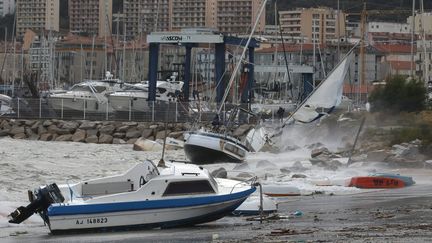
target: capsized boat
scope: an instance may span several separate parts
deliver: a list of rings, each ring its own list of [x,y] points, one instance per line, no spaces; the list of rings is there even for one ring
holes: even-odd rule
[[[372,176],[381,177],[386,177],[399,179],[403,181],[405,186],[410,186],[415,184],[415,182],[412,177],[408,176],[404,176],[399,174],[389,173],[374,173],[370,175]]]
[[[262,186],[264,194],[271,197],[279,197],[296,196],[300,196],[301,194],[300,190],[297,187],[285,185],[280,185],[274,184],[276,185],[264,185]]]
[[[52,233],[59,233],[67,231],[79,232],[88,230],[145,227],[173,227],[199,224],[217,220],[232,212],[247,199],[247,197],[255,191],[255,186],[244,182],[238,182],[232,187],[221,187],[206,169],[194,165],[175,162],[167,163],[165,168],[158,168],[150,161],[145,161],[135,166],[122,175],[113,176],[85,181],[74,184],[59,185],[53,184],[41,187],[28,194],[31,202],[27,207],[21,206],[9,215],[11,218],[9,222],[19,224],[35,213],[39,214],[47,225]]]
[[[366,189],[384,189],[389,188],[387,189],[396,188],[401,188],[406,186],[403,180],[397,178],[382,176],[364,176],[362,177],[355,177],[351,178],[351,180],[348,186]]]

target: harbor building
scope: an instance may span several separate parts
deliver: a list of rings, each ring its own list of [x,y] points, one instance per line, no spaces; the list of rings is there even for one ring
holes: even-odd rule
[[[70,32],[74,34],[86,34],[90,36],[96,35],[100,37],[109,36],[111,35],[112,23],[112,0],[107,0],[103,1],[95,0],[84,1],[78,0],[68,0],[69,8],[69,20]]]
[[[37,33],[45,31],[59,31],[59,0],[17,0],[16,3],[16,30],[17,38],[22,38],[25,32],[29,29]]]
[[[283,32],[299,39],[304,39],[306,36],[306,43],[321,43],[323,44],[338,41],[340,38],[345,37],[345,26],[346,14],[340,11],[338,15],[338,11],[330,8],[311,8],[307,9],[301,8],[303,9],[298,9],[286,11],[279,11],[279,19],[281,26]]]

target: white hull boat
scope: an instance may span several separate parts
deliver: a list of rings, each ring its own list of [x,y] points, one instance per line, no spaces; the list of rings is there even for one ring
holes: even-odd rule
[[[12,98],[6,95],[0,94],[0,116],[3,115],[11,114],[13,113],[12,104]]]
[[[108,95],[109,102],[112,106],[115,111],[130,111],[137,112],[150,111],[151,106],[148,101],[148,96],[149,82],[145,80],[144,82],[131,85],[132,84],[127,84],[125,90],[115,92]],[[157,81],[156,86],[156,101],[161,102],[174,102],[177,100],[177,96],[182,90],[183,82],[179,81],[173,81],[176,79],[172,76],[172,80],[164,81]]]
[[[145,227],[149,228],[160,227],[170,227],[192,225],[213,221],[231,213],[255,191],[255,187],[245,183],[238,183],[232,187],[220,187],[208,171],[195,165],[179,163],[167,163],[167,167],[160,170],[150,161],[146,161],[137,165],[122,175],[85,181],[71,185],[59,185],[53,184],[38,188],[30,197],[32,202],[26,207],[20,207],[12,213],[10,223],[20,223],[35,213],[39,213],[53,234],[72,231],[79,232],[98,229],[111,229]]]
[[[108,99],[106,95],[113,92],[122,90],[124,85],[122,81],[115,79],[107,79],[103,80],[93,80],[85,81],[75,85],[68,91],[49,94],[47,100],[49,105],[52,109],[65,112],[72,111],[80,111],[88,113],[104,113],[113,111]],[[109,77],[109,72],[106,76]]]
[[[242,142],[235,138],[224,134],[215,133],[202,130],[194,132],[189,132],[185,133],[185,139],[184,148],[187,158],[193,163],[200,164],[222,162],[234,162],[239,163],[245,160],[246,153],[250,151]]]

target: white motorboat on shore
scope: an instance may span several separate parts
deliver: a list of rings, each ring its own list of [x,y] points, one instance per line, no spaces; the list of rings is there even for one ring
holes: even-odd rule
[[[74,184],[59,185],[53,184],[36,189],[33,193],[29,193],[30,205],[20,207],[10,214],[10,223],[19,224],[35,213],[39,213],[53,234],[72,231],[81,232],[89,230],[146,227],[152,228],[159,227],[171,227],[192,225],[214,221],[231,213],[249,197],[255,190],[255,186],[244,182],[235,182],[232,187],[220,186],[207,170],[195,165],[180,163],[167,163],[167,167],[158,168],[150,161],[146,161],[135,166],[124,174],[97,179],[89,180]]]

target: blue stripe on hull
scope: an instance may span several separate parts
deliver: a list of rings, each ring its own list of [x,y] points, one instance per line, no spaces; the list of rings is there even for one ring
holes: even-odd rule
[[[190,226],[215,221],[228,215],[234,211],[237,208],[245,201],[247,197],[246,197],[231,206],[225,208],[212,213],[196,217],[180,220],[170,221],[158,223],[146,224],[126,226],[118,226],[95,228],[74,229],[68,230],[54,230],[50,232],[53,234],[78,233],[104,231],[127,230],[141,229],[150,228],[169,228]]]
[[[47,211],[48,216],[72,215],[83,214],[93,214],[115,212],[131,211],[148,210],[168,208],[173,208],[197,206],[217,203],[240,199],[248,196],[255,191],[255,187],[244,191],[225,195],[215,196],[210,196],[190,198],[171,199],[128,202],[104,203],[80,205],[76,205],[54,204],[49,207]]]
[[[228,162],[241,163],[243,160],[233,157],[221,151],[212,149],[205,147],[194,145],[189,144],[185,144],[184,146],[184,150],[187,157],[192,163],[197,164],[208,164],[220,162]]]

